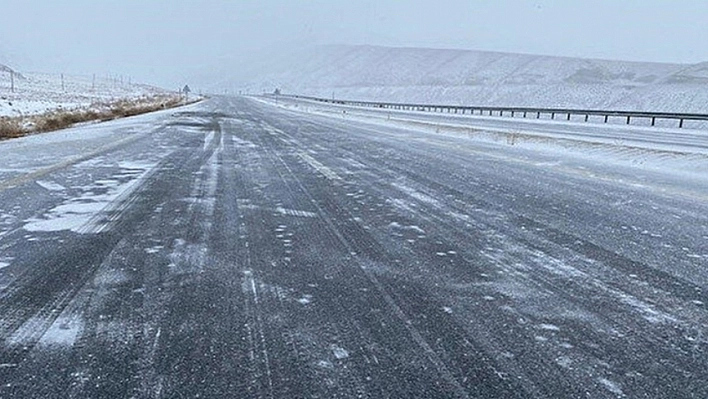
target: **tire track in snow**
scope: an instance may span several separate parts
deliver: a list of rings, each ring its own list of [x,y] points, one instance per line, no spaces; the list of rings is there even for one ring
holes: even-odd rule
[[[413,324],[411,319],[406,315],[374,273],[370,270],[359,260],[357,256],[353,256],[359,268],[378,291],[394,314],[409,333],[414,342],[422,349],[428,359],[438,371],[443,379],[448,383],[455,393],[455,396],[461,398],[468,398],[469,396],[466,391],[450,371],[442,360]],[[305,187],[299,177],[282,158],[281,156],[276,155],[277,159],[291,178],[300,189],[303,194],[310,198],[310,201],[317,211],[321,218],[328,227],[330,231],[337,239],[343,247],[347,249],[349,253],[356,254],[357,252],[355,248],[345,236],[339,230],[332,219],[324,209],[319,206],[316,200]]]

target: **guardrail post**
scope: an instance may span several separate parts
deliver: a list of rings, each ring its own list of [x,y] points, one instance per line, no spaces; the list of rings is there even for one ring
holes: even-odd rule
[[[526,118],[527,116],[527,111],[524,111],[523,116],[523,118]]]
[[[555,118],[555,112],[552,112],[551,115],[551,119],[554,120]]]
[[[608,123],[609,117],[609,115],[605,115],[604,118],[604,123]]]
[[[684,118],[680,119],[679,128],[683,128],[684,124],[684,119],[682,119]]]
[[[569,112],[567,116],[567,121],[570,121],[571,119],[571,115]]]
[[[587,115],[585,115],[585,122],[588,122],[589,120],[589,114]]]
[[[652,127],[655,126],[656,121],[656,117],[652,117],[651,121],[651,125]]]
[[[627,125],[630,125],[631,120],[631,116],[627,116]]]
[[[537,112],[537,119],[540,119],[541,112]]]

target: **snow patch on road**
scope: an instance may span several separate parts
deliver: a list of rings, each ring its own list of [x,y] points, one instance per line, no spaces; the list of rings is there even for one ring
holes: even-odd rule
[[[95,201],[91,203],[69,203],[58,206],[48,212],[43,219],[30,219],[24,227],[25,230],[33,232],[54,232],[58,231],[69,230],[77,232],[81,227],[87,224],[93,217],[111,202],[106,198],[86,196],[78,199],[81,200]]]
[[[211,146],[213,141],[214,141],[215,135],[215,131],[211,131],[205,136],[204,140],[203,149],[205,151]]]
[[[105,230],[111,222],[111,212],[119,210],[122,201],[135,191],[148,176],[155,165],[125,163],[120,172],[111,179],[98,180],[88,186],[79,188],[84,193],[78,197],[68,199],[39,217],[28,219],[23,227],[26,231],[37,232],[54,232],[67,230],[82,234],[93,233],[98,233]],[[97,192],[104,192],[101,194],[94,194]]]
[[[676,323],[678,319],[667,313],[656,310],[652,306],[645,302],[640,300],[639,299],[628,294],[620,293],[618,295],[621,302],[633,308],[640,313],[643,318],[653,324],[666,323]]]
[[[101,268],[97,273],[93,279],[94,285],[98,287],[113,287],[130,282],[130,278],[126,272],[122,270],[117,269],[113,269]]]
[[[561,330],[558,326],[551,324],[540,324],[538,327],[542,330],[556,332],[560,332]]]
[[[425,230],[424,230],[418,226],[414,225],[404,226],[397,222],[393,222],[389,224],[390,228],[409,231],[412,231],[419,234],[424,235],[426,234]]]
[[[432,205],[439,208],[441,206],[439,201],[431,197],[412,188],[398,182],[392,184],[392,186],[398,189],[413,198],[421,202]]]
[[[312,212],[299,210],[290,209],[279,207],[275,209],[279,213],[283,215],[301,217],[310,218],[317,217],[317,214]]]
[[[336,345],[332,345],[331,348],[334,355],[336,359],[341,360],[345,359],[349,357],[349,352],[345,349],[341,347]]]
[[[312,301],[312,295],[304,295],[302,298],[298,299],[298,302],[303,305],[306,305],[311,303]]]
[[[165,246],[159,245],[148,248],[145,248],[144,251],[149,254],[154,254],[158,253],[165,248],[163,247]]]
[[[617,383],[608,379],[604,378],[600,378],[599,381],[606,389],[616,395],[620,396],[624,396],[625,394]]]
[[[561,356],[556,359],[556,364],[557,364],[565,369],[571,369],[572,367],[573,361],[570,357],[566,356]]]
[[[343,180],[340,176],[331,169],[327,167],[318,161],[308,154],[303,152],[298,153],[300,158],[301,158],[308,164],[327,178],[331,180]]]
[[[69,347],[74,345],[83,328],[83,323],[76,313],[69,312],[65,312],[53,321],[51,316],[44,316],[36,315],[26,320],[5,342],[7,344],[11,346],[25,346],[36,342],[40,345]]]
[[[258,146],[252,142],[250,141],[244,140],[240,138],[235,136],[231,136],[232,142],[236,148],[249,149],[258,148]]]
[[[168,256],[170,263],[168,266],[171,271],[176,274],[187,274],[200,272],[205,264],[207,259],[208,249],[205,244],[188,244],[186,240],[182,239],[175,239],[173,246],[173,252]]]
[[[70,347],[74,345],[78,338],[83,328],[83,323],[80,319],[72,317],[71,318],[61,317],[56,320],[44,334],[39,342],[40,345]]]
[[[45,189],[49,191],[62,191],[66,190],[66,188],[58,183],[46,181],[41,181],[37,180],[36,184]]]

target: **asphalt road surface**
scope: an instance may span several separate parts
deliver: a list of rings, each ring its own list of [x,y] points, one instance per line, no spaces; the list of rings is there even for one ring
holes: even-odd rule
[[[83,139],[70,141],[71,131],[0,144],[0,398],[708,398],[708,194],[700,187],[666,179],[641,169],[622,168],[512,146],[297,113],[242,98],[214,98],[199,105],[115,123],[75,130]]]

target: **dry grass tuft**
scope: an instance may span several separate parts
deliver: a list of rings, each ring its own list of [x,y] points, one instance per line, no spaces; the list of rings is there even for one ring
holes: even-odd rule
[[[82,111],[55,111],[53,112],[36,117],[34,122],[35,126],[35,131],[39,132],[43,132],[57,130],[69,127],[77,123],[88,121],[84,116]]]
[[[19,120],[15,118],[2,117],[0,120],[0,140],[20,137],[24,134],[24,130],[21,125]]]

